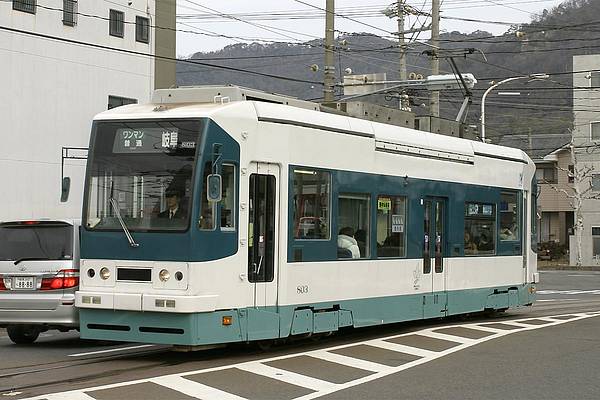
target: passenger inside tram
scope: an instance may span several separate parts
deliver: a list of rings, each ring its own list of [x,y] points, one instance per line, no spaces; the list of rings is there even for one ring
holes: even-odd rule
[[[356,259],[360,258],[360,250],[357,241],[354,237],[354,230],[350,227],[345,227],[340,230],[337,243],[338,249],[338,256],[341,258],[351,258],[346,255],[349,253],[352,259]]]

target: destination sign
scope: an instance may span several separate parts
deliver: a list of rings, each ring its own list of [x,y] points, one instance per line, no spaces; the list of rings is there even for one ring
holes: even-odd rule
[[[123,128],[117,129],[113,146],[113,153],[159,153],[167,151],[175,151],[179,149],[192,150],[196,148],[196,141],[189,141],[187,137],[183,142],[178,129],[179,128],[141,128],[138,127],[134,128]]]

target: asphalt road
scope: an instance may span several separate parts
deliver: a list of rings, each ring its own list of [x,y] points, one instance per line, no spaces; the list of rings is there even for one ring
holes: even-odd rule
[[[0,329],[0,397],[22,399],[37,396],[46,399],[59,398],[47,394],[74,391],[59,397],[66,399],[214,399],[291,399],[295,398],[358,399],[599,399],[600,337],[600,301],[600,272],[542,271],[538,300],[534,306],[490,317],[452,318],[356,330],[315,341],[308,340],[277,346],[265,353],[253,346],[241,345],[190,353],[178,353],[165,346],[151,346],[127,343],[81,341],[75,333],[47,332],[33,346],[15,346]]]

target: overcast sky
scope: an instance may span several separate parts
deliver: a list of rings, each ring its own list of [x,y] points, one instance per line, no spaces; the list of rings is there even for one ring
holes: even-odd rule
[[[320,11],[300,2],[325,8],[325,0],[219,0],[177,0],[178,29],[196,32],[190,33],[178,32],[177,43],[177,55],[187,56],[196,52],[218,50],[230,44],[254,41],[242,39],[263,39],[265,44],[272,41],[289,42],[299,42],[308,41],[324,35],[324,20],[322,16],[311,19],[290,19],[288,13],[293,12],[303,15],[314,15]],[[441,17],[453,17],[511,23],[527,23],[534,16],[561,3],[564,0],[442,0]],[[397,32],[397,22],[384,16],[378,17],[376,11],[385,8],[396,0],[335,0],[336,9],[339,14],[349,16],[361,23],[349,20],[341,16],[336,17],[336,30],[344,32],[367,32],[383,36],[390,36],[390,32]],[[498,34],[505,32],[510,26],[497,24],[465,22],[446,18],[442,18],[440,25],[442,30],[468,32],[483,30]],[[431,11],[431,0],[406,0],[408,4],[419,10]],[[422,16],[418,21],[412,16],[405,24],[407,30],[413,25],[420,26],[426,21]],[[367,17],[351,13],[366,11],[375,16]],[[429,32],[420,33],[419,40],[429,38]],[[222,18],[233,14],[238,19]],[[235,38],[213,37],[218,35],[230,36]],[[268,15],[274,16],[270,19],[263,19]],[[285,12],[281,17],[276,15],[281,12]]]

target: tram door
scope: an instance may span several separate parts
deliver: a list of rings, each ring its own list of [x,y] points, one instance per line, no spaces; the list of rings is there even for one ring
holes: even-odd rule
[[[253,294],[253,304],[255,308],[262,308],[268,306],[273,306],[277,304],[278,238],[278,222],[279,202],[277,186],[279,178],[279,165],[263,163],[252,163],[249,173],[249,200],[248,204],[249,210],[248,235],[248,280],[252,286]]]
[[[447,310],[446,275],[446,263],[445,259],[447,238],[447,213],[446,200],[441,198],[423,198],[424,214],[423,267],[423,276],[426,283],[425,287],[430,287],[430,290],[423,294],[423,312],[425,318],[445,315]]]

